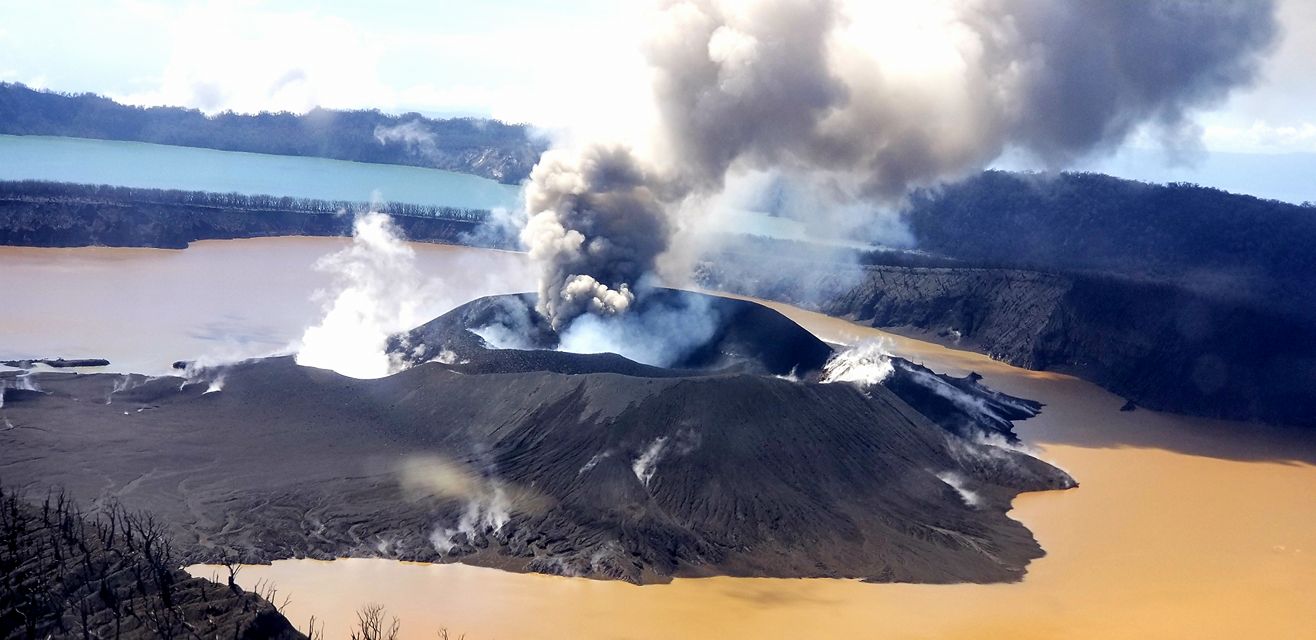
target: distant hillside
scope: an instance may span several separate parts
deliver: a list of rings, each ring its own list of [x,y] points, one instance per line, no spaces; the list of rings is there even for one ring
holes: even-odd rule
[[[430,119],[415,113],[392,116],[375,110],[343,111],[316,109],[303,115],[287,113],[236,114],[227,112],[210,117],[195,109],[127,106],[93,94],[74,95],[32,90],[21,84],[0,83],[0,134],[61,136],[142,142],[269,154],[320,157],[361,162],[408,165],[469,173],[515,185],[526,177],[544,148],[529,139],[526,126],[474,118]]]
[[[346,236],[352,234],[353,213],[372,209],[389,214],[406,237],[414,241],[510,248],[517,245],[498,225],[484,225],[491,213],[487,210],[395,203],[373,205],[364,202],[332,201],[300,198],[151,189],[29,181],[0,182],[0,245],[58,247],[85,246],[140,246],[181,249],[196,240],[284,236]]]
[[[1213,297],[1263,302],[1303,316],[1316,317],[1316,206],[1282,203],[1190,184],[1154,185],[1091,173],[1035,174],[989,171],[956,184],[915,194],[906,217],[921,250],[971,264],[1061,272],[1099,273],[1174,284]]]
[[[974,267],[847,266],[843,264],[794,260],[777,255],[725,254],[699,265],[695,282],[706,288],[786,302],[866,325],[919,335],[980,352],[1016,366],[1076,374],[1147,408],[1187,414],[1316,428],[1316,324],[1276,312],[1266,306],[1224,301],[1168,284],[1139,282],[1125,278]]]
[[[1216,417],[1316,426],[1316,253],[1316,207],[1260,199],[1187,184],[1154,185],[1097,174],[1027,174],[990,171],[956,184],[913,194],[906,218],[921,252],[874,251],[863,254],[763,239],[728,244],[699,267],[696,280],[705,287],[798,304],[869,325],[926,333],[1022,367],[1076,373],[1149,408]]]

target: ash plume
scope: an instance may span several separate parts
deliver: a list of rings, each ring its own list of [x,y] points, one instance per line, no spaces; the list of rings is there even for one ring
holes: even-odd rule
[[[534,213],[520,235],[533,260],[541,265],[538,309],[556,329],[585,312],[606,316],[624,312],[634,300],[633,288],[638,279],[652,270],[656,257],[666,249],[670,230],[663,206],[653,189],[652,178],[631,151],[617,146],[594,146],[577,153],[547,151],[533,170],[525,195],[527,210]]]
[[[773,172],[805,187],[816,205],[808,215],[856,229],[899,202],[911,187],[933,185],[980,169],[1008,149],[1034,156],[1058,168],[1079,157],[1111,149],[1145,128],[1175,147],[1194,140],[1193,110],[1224,100],[1230,90],[1251,81],[1277,33],[1273,0],[1128,2],[1046,2],[1038,0],[947,0],[923,3],[828,0],[675,0],[662,3],[646,53],[652,79],[652,122],[632,144],[588,143],[548,151],[532,173],[527,192],[528,222],[520,237],[541,269],[539,309],[558,329],[584,313],[615,316],[633,306],[636,283],[697,231],[727,180],[755,171]]]

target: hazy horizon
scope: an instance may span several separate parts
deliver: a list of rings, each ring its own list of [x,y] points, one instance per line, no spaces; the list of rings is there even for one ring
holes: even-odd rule
[[[643,58],[644,7],[601,2],[574,3],[569,7],[537,0],[518,0],[485,6],[423,5],[393,1],[362,8],[346,2],[234,3],[121,0],[90,6],[69,2],[28,3],[0,0],[0,9],[8,18],[0,31],[0,80],[64,93],[97,93],[128,104],[181,106],[212,112],[308,111],[313,108],[376,109],[390,113],[417,112],[430,117],[489,117],[557,132],[583,121],[598,122],[603,114],[628,111],[631,98],[644,83]],[[1189,114],[1198,139],[1165,154],[1154,130],[1142,128],[1114,149],[1099,148],[1063,168],[1006,154],[992,165],[1018,169],[1072,168],[1155,182],[1190,181],[1238,192],[1297,203],[1316,199],[1316,186],[1289,178],[1309,174],[1316,161],[1316,119],[1306,108],[1316,96],[1316,82],[1305,62],[1316,55],[1316,4],[1295,0],[1280,0],[1277,12],[1280,33],[1254,84],[1233,90],[1225,102]],[[595,77],[610,77],[607,83],[590,82]]]

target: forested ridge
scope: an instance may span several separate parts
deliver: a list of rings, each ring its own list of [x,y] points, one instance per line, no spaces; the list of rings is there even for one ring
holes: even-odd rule
[[[256,195],[168,190],[29,181],[0,182],[0,245],[59,247],[90,246],[140,246],[182,249],[195,240],[288,236],[351,236],[355,214],[372,210],[392,215],[395,226],[410,240],[503,248],[514,247],[514,238],[500,225],[486,225],[490,211],[404,203],[370,203]]]
[[[120,104],[108,98],[88,93],[68,94],[34,90],[17,83],[0,83],[0,134],[60,136],[140,142],[281,155],[319,157],[362,162],[407,165],[466,172],[515,185],[526,177],[543,150],[541,145],[530,140],[526,126],[476,118],[431,119],[414,112],[393,116],[376,110],[344,111],[315,108],[306,114],[278,113],[241,114],[226,112],[208,116],[199,110],[176,107],[141,107]]]
[[[705,287],[799,304],[865,324],[923,332],[1022,367],[1077,373],[1145,407],[1199,415],[1309,426],[1316,424],[1316,258],[1316,207],[1260,199],[1189,184],[1154,185],[1092,173],[1032,174],[989,171],[958,183],[914,193],[904,214],[920,251],[855,251],[759,238],[723,244],[724,250],[700,266],[696,280]]]
[[[141,188],[28,180],[0,181],[0,202],[74,202],[90,204],[142,204],[256,211],[289,212],[336,215],[369,209],[395,216],[441,219],[468,222],[483,222],[490,214],[490,210],[393,202],[372,203],[342,200],[330,200],[285,196]]]
[[[1316,316],[1316,206],[1283,203],[1186,183],[1150,184],[1093,173],[1034,174],[988,171],[962,182],[913,194],[906,217],[920,249],[967,263],[1058,272],[1099,273],[1174,284],[1217,297],[1245,297],[1307,316]]]

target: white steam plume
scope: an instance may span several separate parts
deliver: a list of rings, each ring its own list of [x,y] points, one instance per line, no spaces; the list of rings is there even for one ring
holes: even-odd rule
[[[1192,110],[1224,100],[1230,90],[1252,80],[1277,31],[1273,0],[1121,2],[1117,1],[945,0],[918,3],[890,0],[670,0],[662,3],[646,53],[652,78],[653,125],[628,145],[589,142],[547,153],[532,173],[527,192],[528,222],[520,237],[541,268],[539,309],[558,329],[584,313],[614,316],[633,305],[635,281],[652,271],[684,229],[696,227],[729,178],[752,171],[770,171],[806,186],[821,219],[840,211],[862,219],[880,205],[899,201],[910,187],[933,184],[977,170],[1012,147],[1058,167],[1079,157],[1115,146],[1147,125],[1171,144],[1193,138]]]
[[[944,471],[946,472],[937,473],[936,477],[956,491],[967,506],[976,507],[981,504],[981,497],[975,492],[968,488],[967,481],[961,474],[951,471]]]
[[[400,486],[413,500],[425,497],[460,501],[465,505],[454,526],[436,526],[429,539],[439,554],[446,554],[463,540],[473,542],[479,535],[497,535],[514,515],[521,513],[538,513],[544,508],[544,497],[533,490],[502,481],[494,477],[477,474],[467,467],[438,456],[419,455],[403,459],[396,469]]]
[[[375,212],[358,215],[354,223],[352,245],[317,261],[316,268],[333,273],[333,288],[325,305],[325,314],[321,322],[305,331],[295,360],[300,365],[331,369],[345,375],[358,378],[375,378],[389,375],[396,367],[385,350],[389,336],[412,327],[429,318],[421,316],[426,287],[415,262],[415,252],[401,238],[387,215]]]
[[[719,317],[708,298],[697,296],[679,298],[672,305],[654,304],[643,313],[606,317],[591,315],[581,316],[560,332],[557,350],[575,353],[615,353],[639,363],[662,367],[672,366],[709,341],[715,334],[719,325]]]
[[[224,373],[220,372],[217,376],[210,381],[208,385],[207,390],[203,392],[203,395],[222,391],[225,383],[226,377]]]
[[[863,387],[881,383],[894,372],[894,366],[890,358],[888,341],[884,338],[874,340],[866,340],[852,347],[834,354],[824,366],[821,382],[826,383],[847,382]]]
[[[8,380],[0,380],[0,408],[4,407],[4,395],[7,388],[21,391],[42,392],[40,388],[32,378],[30,372],[26,372],[12,378],[12,383]]]
[[[633,461],[632,468],[633,472],[643,485],[647,487],[657,471],[657,464],[663,455],[667,441],[666,436],[660,436],[651,441],[638,458]]]

